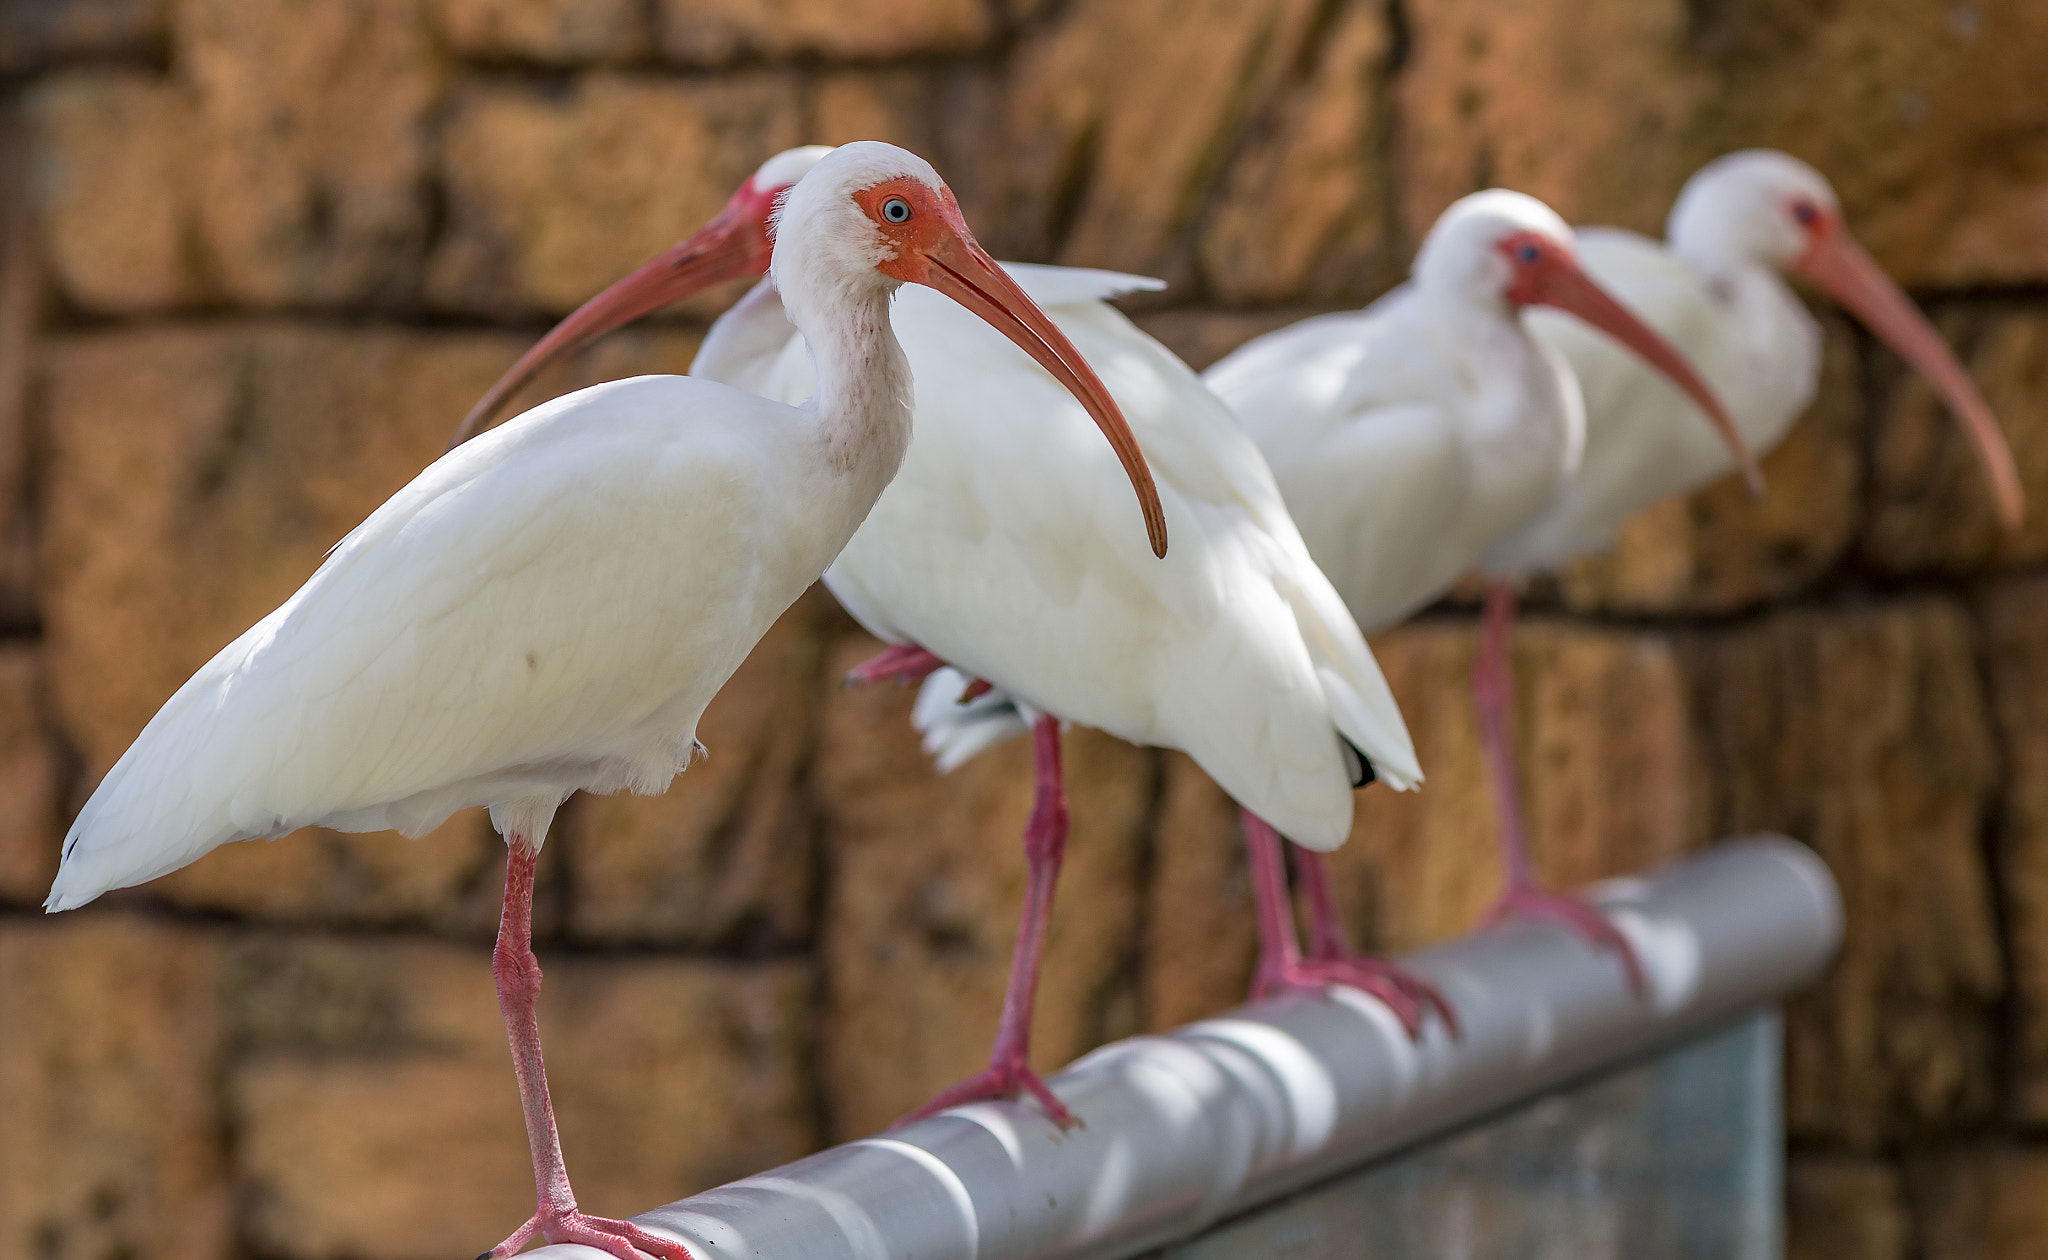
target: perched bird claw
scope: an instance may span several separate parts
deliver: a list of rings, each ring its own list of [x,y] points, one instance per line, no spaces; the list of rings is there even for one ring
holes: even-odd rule
[[[1085,1127],[1028,1065],[1019,1059],[994,1063],[984,1071],[948,1087],[923,1105],[899,1118],[892,1127],[899,1127],[969,1102],[1013,1099],[1026,1092],[1036,1098],[1050,1119],[1063,1130]]]
[[[1543,918],[1562,925],[1598,949],[1613,953],[1622,965],[1632,991],[1640,998],[1649,995],[1648,977],[1640,956],[1632,944],[1597,907],[1577,896],[1548,893],[1527,886],[1506,890],[1487,915],[1484,923],[1489,926],[1517,918]]]
[[[697,1260],[682,1243],[662,1237],[628,1221],[592,1216],[572,1208],[562,1212],[538,1212],[496,1248],[479,1255],[478,1260],[508,1260],[538,1236],[550,1243],[576,1243],[601,1250],[621,1260]]]
[[[1287,992],[1325,993],[1331,985],[1343,985],[1363,991],[1386,1005],[1399,1021],[1411,1041],[1420,1042],[1426,1017],[1433,1012],[1454,1041],[1462,1039],[1462,1027],[1453,1006],[1435,986],[1388,960],[1367,955],[1352,955],[1345,957],[1306,958],[1263,964],[1253,984],[1253,997],[1263,999]]]

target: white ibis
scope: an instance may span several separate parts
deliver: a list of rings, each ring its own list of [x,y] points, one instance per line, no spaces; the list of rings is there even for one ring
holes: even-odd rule
[[[1195,373],[1101,300],[1150,282],[1099,272],[1011,265],[1011,273],[1092,362],[1127,417],[1153,471],[1176,544],[1162,564],[1145,554],[1111,490],[1122,475],[1057,382],[999,338],[987,337],[956,302],[904,293],[892,315],[915,379],[916,432],[900,473],[824,578],[851,614],[893,648],[856,673],[861,679],[926,677],[944,661],[1028,705],[1038,773],[1035,807],[1026,829],[1027,893],[1003,1014],[988,1070],[946,1090],[913,1114],[1029,1091],[1061,1126],[1073,1118],[1026,1063],[1038,965],[1068,824],[1058,745],[1062,720],[1098,727],[1131,742],[1185,749],[1245,810],[1261,901],[1261,989],[1352,984],[1383,997],[1413,1034],[1429,1008],[1453,1018],[1434,990],[1377,959],[1303,959],[1295,942],[1273,830],[1313,849],[1336,848],[1350,833],[1353,784],[1372,774],[1402,788],[1421,779],[1406,728],[1361,633],[1304,545],[1257,450]],[[717,372],[788,400],[812,393],[817,346],[786,319],[787,296],[763,285],[716,323],[693,370]],[[571,331],[553,332],[530,359],[565,352],[674,293],[660,258],[588,303]]]
[[[1834,191],[1817,170],[1781,152],[1753,150],[1726,155],[1704,166],[1687,182],[1668,219],[1668,244],[1613,228],[1578,228],[1576,242],[1588,272],[1683,351],[1729,408],[1752,453],[1773,449],[1811,402],[1819,381],[1821,329],[1784,280],[1784,272],[1810,280],[1863,322],[1941,392],[1984,465],[2001,522],[2016,527],[2025,507],[2017,470],[1991,410],[1944,342],[1848,232]],[[1625,519],[1656,500],[1699,488],[1729,471],[1728,454],[1687,415],[1689,405],[1638,363],[1571,320],[1537,312],[1530,326],[1567,356],[1585,394],[1587,440],[1580,469],[1542,512],[1499,541],[1484,560],[1487,571],[1509,577],[1551,569],[1582,555],[1607,549]]]
[[[581,391],[539,408],[438,460],[341,541],[305,586],[201,669],[163,708],[99,786],[72,827],[47,908],[59,911],[174,869],[229,841],[278,836],[305,825],[424,832],[464,806],[487,805],[511,852],[494,967],[536,1166],[537,1213],[486,1256],[509,1257],[534,1238],[587,1244],[616,1256],[687,1260],[683,1246],[628,1223],[581,1214],[566,1175],[547,1090],[534,1007],[541,976],[529,943],[534,864],[554,811],[575,790],[660,792],[689,762],[701,711],[767,628],[824,570],[881,495],[911,442],[910,368],[887,319],[892,294],[907,280],[955,295],[1041,364],[1123,454],[1156,547],[1164,547],[1163,516],[1135,443],[1106,390],[1055,326],[974,242],[948,189],[925,161],[885,144],[839,148],[786,197],[771,262],[784,307],[814,351],[821,385],[805,406],[788,406],[709,381],[643,376]],[[717,224],[687,250],[698,280],[752,262],[755,219]]]
[[[1310,549],[1368,632],[1391,626],[1446,592],[1498,538],[1541,511],[1569,481],[1581,455],[1582,415],[1576,382],[1560,355],[1527,333],[1523,309],[1543,304],[1568,312],[1665,376],[1697,404],[1701,414],[1684,419],[1708,441],[1720,440],[1754,477],[1741,435],[1684,359],[1591,280],[1576,261],[1570,228],[1546,206],[1522,194],[1493,189],[1461,199],[1438,218],[1417,256],[1411,282],[1366,309],[1311,318],[1253,340],[1211,367],[1204,378],[1236,412],[1267,458]],[[1643,978],[1635,954],[1611,924],[1577,899],[1538,894],[1520,862],[1520,818],[1514,800],[1503,799],[1500,819],[1510,879],[1495,914],[1537,914],[1557,919],[1617,953],[1638,987]],[[1498,774],[1509,758],[1505,640],[1489,635],[1481,644],[1475,686],[1489,758]],[[1316,927],[1313,948],[1323,957],[1344,949],[1319,858],[1304,854],[1302,865]]]
[[[1689,179],[1669,217],[1669,246],[1618,229],[1579,228],[1575,240],[1586,269],[1641,319],[1681,349],[1729,410],[1750,451],[1760,455],[1776,445],[1815,395],[1820,366],[1822,332],[1781,276],[1787,271],[1812,281],[1856,315],[1941,391],[1986,468],[1998,514],[2009,528],[2020,521],[2024,501],[2015,465],[1989,407],[1941,339],[1849,234],[1831,186],[1816,170],[1783,153],[1752,149],[1718,158]],[[1567,358],[1584,394],[1586,437],[1581,465],[1539,512],[1489,547],[1477,565],[1489,578],[1480,684],[1511,888],[1530,888],[1512,760],[1508,757],[1505,649],[1520,579],[1606,547],[1629,515],[1660,498],[1704,486],[1730,470],[1729,450],[1698,423],[1692,405],[1640,362],[1575,320],[1537,310],[1527,318],[1533,332]]]

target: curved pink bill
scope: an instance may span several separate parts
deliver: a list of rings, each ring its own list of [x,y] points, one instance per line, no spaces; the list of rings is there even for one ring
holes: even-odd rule
[[[508,399],[552,361],[583,348],[606,333],[707,288],[726,281],[765,274],[772,253],[765,226],[773,196],[756,190],[750,178],[715,218],[700,231],[646,263],[590,299],[552,329],[499,378],[468,413],[449,444],[450,451],[489,425]]]
[[[2005,529],[2017,529],[2024,515],[2024,495],[2015,461],[1989,405],[1941,337],[1877,264],[1839,224],[1830,224],[1792,270],[1812,280],[1853,314],[1937,389],[1971,442],[1991,484],[1996,511]]]
[[[1742,434],[1716,396],[1687,361],[1672,345],[1604,290],[1575,261],[1558,254],[1543,268],[1531,300],[1566,311],[1615,339],[1670,380],[1699,406],[1729,449],[1752,497],[1760,498],[1764,492],[1764,479]]]
[[[1071,392],[1090,414],[1120,460],[1139,500],[1154,556],[1164,558],[1167,548],[1167,529],[1157,489],[1139,445],[1109,391],[1081,353],[1014,279],[975,242],[963,222],[956,221],[920,247],[919,254],[926,265],[905,277],[940,291],[1005,335]]]

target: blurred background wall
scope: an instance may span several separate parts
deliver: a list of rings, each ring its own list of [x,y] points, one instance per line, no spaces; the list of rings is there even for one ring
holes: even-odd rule
[[[1827,983],[1792,1012],[1789,1048],[1793,1248],[1800,1257],[2032,1256],[2048,1232],[2048,122],[2048,5],[2028,0],[0,0],[0,97],[6,123],[0,321],[0,1258],[31,1260],[418,1260],[474,1254],[531,1210],[527,1154],[488,969],[504,850],[471,815],[422,841],[320,832],[219,852],[181,873],[56,920],[38,913],[66,819],[100,774],[187,673],[303,581],[325,548],[433,457],[473,397],[553,318],[697,224],[769,153],[797,142],[893,139],[933,158],[998,256],[1133,269],[1173,281],[1139,318],[1199,367],[1255,331],[1383,292],[1452,198],[1495,182],[1543,196],[1569,219],[1655,230],[1685,175],[1732,146],[1784,146],[1833,177],[1854,227],[1954,338],[2008,427],[2035,509],[2021,535],[2000,537],[1974,467],[1925,389],[1834,314],[1822,400],[1769,461],[1765,504],[1726,484],[1637,520],[1616,552],[1540,590],[1516,649],[1534,839],[1548,880],[1574,885],[1751,828],[1782,828],[1825,854],[1849,901],[1849,944]],[[908,692],[840,690],[838,676],[874,648],[820,590],[793,609],[719,698],[701,732],[713,754],[663,798],[573,801],[542,858],[543,1019],[570,1164],[587,1208],[621,1215],[871,1130],[982,1061],[995,1023],[1021,888],[1029,750],[1012,746],[941,779],[907,730]],[[1248,977],[1254,932],[1231,809],[1188,761],[1076,730],[1069,741],[1076,824],[1038,1020],[1040,1063],[1231,1005]],[[1466,690],[1473,616],[1453,604],[1377,643],[1432,776],[1420,796],[1367,791],[1337,870],[1359,933],[1402,949],[1465,929],[1493,892],[1492,826]],[[726,294],[593,351],[547,388],[684,366]]]

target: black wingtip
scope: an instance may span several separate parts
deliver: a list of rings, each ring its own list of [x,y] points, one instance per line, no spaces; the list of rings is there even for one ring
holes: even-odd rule
[[[1340,734],[1340,742],[1346,754],[1346,766],[1353,789],[1362,788],[1376,781],[1378,776],[1370,759],[1347,738]]]

